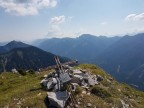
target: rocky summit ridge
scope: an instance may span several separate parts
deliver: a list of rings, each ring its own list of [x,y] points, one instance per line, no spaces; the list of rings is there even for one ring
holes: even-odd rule
[[[42,87],[46,89],[47,91],[48,98],[49,102],[49,106],[52,107],[63,108],[67,107],[71,107],[78,108],[80,103],[82,103],[78,100],[77,99],[75,95],[74,95],[76,91],[77,91],[79,87],[83,89],[86,93],[86,89],[88,93],[89,91],[90,93],[90,87],[94,87],[94,86],[99,84],[103,79],[103,77],[99,75],[95,75],[90,72],[86,70],[78,69],[74,69],[71,67],[67,65],[62,65],[57,57],[55,59],[57,63],[57,68],[56,66],[55,71],[52,72],[48,75],[43,76],[45,77],[41,82]]]
[[[78,107],[79,108],[87,108],[85,107],[94,108],[143,108],[144,106],[144,93],[133,88],[123,83],[120,83],[115,80],[112,76],[108,74],[100,68],[98,66],[89,64],[83,64],[81,65],[72,67],[71,70],[73,70],[74,75],[76,75],[75,72],[78,71],[82,72],[83,71],[87,73],[90,73],[95,76],[99,75],[104,79],[100,81],[98,81],[98,84],[91,86],[87,85],[85,88],[78,84],[77,88],[73,91],[73,95],[76,100]],[[26,75],[22,75],[18,73],[11,73],[5,72],[1,74],[0,75],[0,106],[1,108],[5,107],[10,108],[15,108],[19,107],[28,108],[50,108],[50,102],[47,97],[53,92],[53,88],[49,92],[48,87],[51,84],[46,83],[47,86],[44,86],[46,89],[43,88],[40,83],[42,80],[51,75],[52,75],[55,70],[51,69],[49,70],[45,70],[41,72],[37,73],[35,73],[27,72]],[[72,104],[71,100],[69,100],[67,106],[67,108]],[[59,91],[64,91],[68,88],[63,88],[65,90],[61,90]],[[52,83],[51,87],[55,88]],[[71,79],[74,77],[70,77]],[[47,94],[48,91],[48,95]]]

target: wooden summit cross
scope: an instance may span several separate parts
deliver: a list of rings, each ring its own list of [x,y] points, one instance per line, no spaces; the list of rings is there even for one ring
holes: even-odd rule
[[[55,59],[57,66],[59,70],[57,73],[58,73],[58,77],[59,76],[62,83],[66,83],[70,81],[71,79],[68,73],[66,73],[63,67],[60,62],[59,58],[56,56]]]

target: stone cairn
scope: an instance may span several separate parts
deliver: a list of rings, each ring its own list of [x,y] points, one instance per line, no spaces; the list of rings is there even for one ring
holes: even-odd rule
[[[85,71],[86,70],[77,69],[73,69],[71,66],[67,65],[62,65],[58,57],[55,57],[55,59],[57,66],[55,67],[55,71],[50,73],[49,75],[45,75],[43,80],[41,82],[42,87],[44,87],[47,91],[47,96],[51,107],[62,108],[67,108],[65,107],[69,104],[70,107],[73,108],[77,108],[77,107],[79,103],[75,97],[74,92],[77,88],[79,86],[86,88],[88,88],[97,84],[104,79],[99,75],[94,75],[89,72]]]

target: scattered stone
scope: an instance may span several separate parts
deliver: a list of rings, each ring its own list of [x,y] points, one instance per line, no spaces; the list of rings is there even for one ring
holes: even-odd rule
[[[79,107],[76,103],[75,108],[79,108]]]
[[[47,78],[48,76],[49,75],[44,75],[44,78]]]
[[[121,89],[118,89],[119,92],[121,92]]]
[[[41,94],[42,93],[38,93],[37,96],[40,96]]]
[[[17,105],[22,105],[21,101],[18,101]]]
[[[91,107],[93,105],[91,103],[87,103],[87,107]]]
[[[107,82],[111,83],[112,82],[108,79],[107,78]]]
[[[16,101],[20,100],[17,98],[12,99],[15,101]]]
[[[86,91],[82,91],[82,94],[86,94]]]
[[[92,93],[88,92],[87,95],[90,95]]]
[[[78,106],[79,105],[82,103],[78,102]]]
[[[129,104],[127,104],[122,100],[120,100],[122,105],[122,108],[129,108]]]
[[[18,73],[18,72],[15,68],[11,70],[13,74],[14,73]]]

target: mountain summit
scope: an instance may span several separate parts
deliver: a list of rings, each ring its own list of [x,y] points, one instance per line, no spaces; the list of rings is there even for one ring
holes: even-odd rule
[[[13,40],[14,41],[9,42],[6,46],[8,46],[12,48],[22,47],[26,47],[31,46],[22,42]]]
[[[22,42],[13,40],[14,41],[12,41],[7,44],[3,46],[0,46],[0,54],[3,53],[5,53],[15,48],[22,48],[31,46]]]

